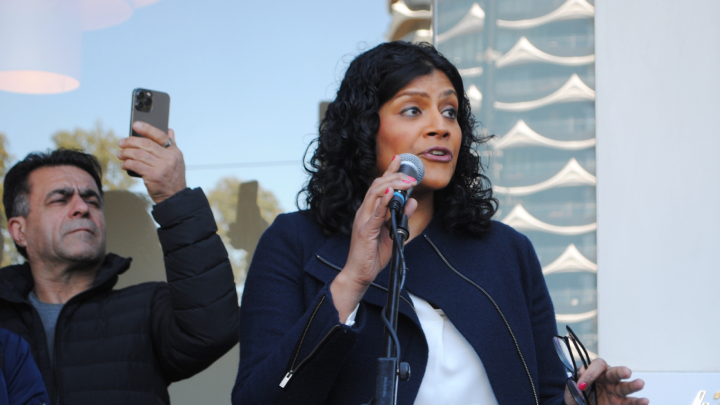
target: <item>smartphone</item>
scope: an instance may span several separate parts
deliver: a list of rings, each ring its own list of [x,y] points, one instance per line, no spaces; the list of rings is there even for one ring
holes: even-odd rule
[[[149,124],[167,133],[169,122],[170,98],[167,93],[139,88],[135,88],[132,94],[132,101],[130,127],[130,136],[143,136],[132,130],[132,124],[137,121],[141,121]],[[128,169],[127,174],[134,177],[141,177],[140,175]]]

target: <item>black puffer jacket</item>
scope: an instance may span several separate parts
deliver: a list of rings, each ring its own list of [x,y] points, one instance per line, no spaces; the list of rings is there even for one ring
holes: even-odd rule
[[[166,404],[170,403],[167,386],[172,382],[187,378],[203,370],[229,350],[238,340],[238,312],[237,297],[227,253],[218,235],[212,212],[203,191],[186,189],[154,207],[153,216],[161,226],[158,232],[163,250],[168,282],[145,283],[113,291],[119,275],[129,268],[130,260],[108,253],[92,288],[77,295],[67,302],[58,318],[54,346],[54,369],[49,356],[44,329],[39,315],[27,298],[34,285],[28,264],[0,268],[0,325],[22,336],[31,346],[51,399],[55,405],[102,404]]]

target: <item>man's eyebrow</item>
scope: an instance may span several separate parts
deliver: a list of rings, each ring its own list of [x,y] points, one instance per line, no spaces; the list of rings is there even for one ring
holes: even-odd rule
[[[102,198],[98,192],[93,189],[89,188],[84,188],[86,189],[81,189],[79,195],[84,198],[89,197],[96,197],[98,200],[102,200]]]
[[[46,200],[47,200],[57,195],[63,196],[64,197],[68,197],[73,195],[75,191],[73,188],[69,187],[62,187],[64,188],[60,188],[52,190],[46,195]]]
[[[47,194],[46,199],[47,201],[57,195],[65,197],[70,197],[75,194],[75,189],[71,187],[64,187],[62,188],[54,189]],[[93,189],[89,188],[80,189],[79,196],[83,198],[94,197],[101,201],[102,201],[102,198],[98,192]]]

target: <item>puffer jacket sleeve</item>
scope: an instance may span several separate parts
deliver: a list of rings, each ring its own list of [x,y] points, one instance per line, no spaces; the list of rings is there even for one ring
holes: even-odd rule
[[[205,369],[237,343],[238,323],[238,300],[232,270],[225,247],[217,233],[216,223],[206,197],[201,189],[186,189],[153,207],[153,217],[160,226],[158,233],[163,252],[168,284],[160,283],[153,299],[152,326],[152,336],[159,363],[168,381],[177,381],[191,376]]]
[[[303,240],[297,229],[299,215],[279,215],[260,240],[246,281],[241,308],[240,347],[240,366],[232,397],[232,404],[324,404],[348,352],[353,348],[364,325],[364,308],[361,304],[353,327],[341,324],[328,285],[319,284],[317,289],[304,289],[303,268],[304,259],[300,247]]]
[[[522,251],[524,260],[523,264],[527,272],[530,281],[529,290],[530,297],[529,304],[529,311],[532,324],[539,381],[539,400],[541,405],[564,405],[564,387],[565,381],[562,364],[554,348],[553,338],[557,333],[557,327],[553,305],[535,250],[527,237],[522,236],[523,242]]]

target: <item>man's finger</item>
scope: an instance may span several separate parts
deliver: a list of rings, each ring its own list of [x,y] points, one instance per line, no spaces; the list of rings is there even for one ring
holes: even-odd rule
[[[149,166],[157,166],[159,161],[158,157],[151,153],[143,149],[135,148],[129,148],[121,150],[118,154],[118,158],[122,160],[133,160],[141,162],[146,164]]]
[[[165,144],[168,140],[169,136],[164,132],[157,128],[156,128],[149,124],[139,121],[133,122],[133,129],[139,134],[153,141],[161,146]]]
[[[144,178],[152,172],[152,167],[146,164],[136,160],[124,160],[120,168],[124,170],[129,170],[134,172],[138,174]]]
[[[137,137],[133,136],[133,137],[124,138],[119,141],[119,145],[123,150],[138,149],[143,150],[161,159],[165,156],[165,148],[158,144],[152,140],[142,137]]]

